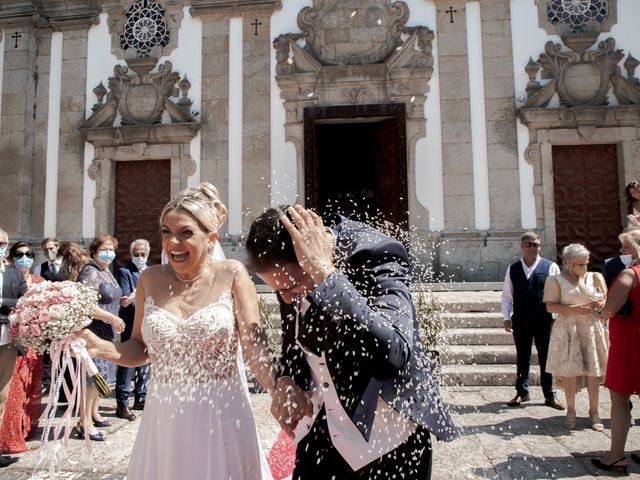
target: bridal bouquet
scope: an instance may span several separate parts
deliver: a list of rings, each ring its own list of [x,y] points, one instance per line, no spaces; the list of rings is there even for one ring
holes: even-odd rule
[[[10,334],[11,338],[20,344],[39,353],[49,350],[52,358],[73,352],[92,377],[101,395],[106,397],[110,392],[109,387],[84,348],[82,342],[74,337],[73,333],[82,329],[91,323],[94,309],[98,302],[98,292],[85,284],[68,281],[58,282],[45,281],[31,286],[23,296],[19,299],[15,308],[9,316]]]
[[[48,419],[42,435],[42,443],[38,462],[34,469],[34,474],[43,463],[49,462],[49,478],[53,480],[59,471],[62,458],[67,456],[66,446],[73,428],[74,418],[78,416],[80,404],[85,398],[87,375],[91,376],[100,394],[104,397],[110,393],[109,387],[89,355],[84,341],[73,334],[90,324],[98,303],[98,292],[85,284],[68,281],[58,282],[46,281],[32,285],[18,301],[16,307],[9,316],[10,337],[17,342],[40,353],[49,350],[52,361],[51,387],[46,407],[42,419]],[[55,418],[60,390],[64,390],[68,404],[61,418]],[[72,384],[67,386],[64,373],[68,368]],[[49,434],[53,428],[52,442]],[[70,359],[73,355],[76,359],[75,363]],[[87,435],[87,447],[91,450]]]

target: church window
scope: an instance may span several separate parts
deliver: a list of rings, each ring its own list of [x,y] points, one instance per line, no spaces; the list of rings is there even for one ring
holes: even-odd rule
[[[608,15],[608,0],[547,0],[547,18],[552,25],[565,24],[569,26],[571,32],[576,33],[584,32],[588,24],[594,22],[599,23],[603,23]]]
[[[130,48],[137,50],[137,57],[147,57],[153,47],[159,46],[164,47],[169,43],[170,37],[165,18],[165,11],[160,4],[152,0],[138,0],[130,5],[125,14],[127,19],[124,25],[119,39],[122,50],[126,50]]]

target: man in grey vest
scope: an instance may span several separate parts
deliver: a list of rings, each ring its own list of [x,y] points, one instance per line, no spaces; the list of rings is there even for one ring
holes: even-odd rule
[[[553,318],[543,302],[544,286],[547,277],[560,274],[560,270],[557,264],[539,256],[541,244],[538,234],[526,231],[521,238],[522,258],[509,266],[506,272],[502,295],[502,310],[504,321],[504,327],[507,332],[512,332],[516,348],[517,365],[516,396],[506,404],[513,407],[530,400],[529,389],[529,375],[531,360],[532,343],[535,342],[540,366],[541,383],[546,405],[559,410],[564,410],[564,406],[557,400],[551,374],[546,371],[546,362]]]

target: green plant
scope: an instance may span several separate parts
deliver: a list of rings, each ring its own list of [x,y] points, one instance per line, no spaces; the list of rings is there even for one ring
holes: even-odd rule
[[[447,333],[447,327],[443,307],[437,300],[433,292],[429,291],[417,291],[413,293],[413,299],[420,331],[421,343],[425,351],[438,351],[442,353],[446,348],[448,344]]]

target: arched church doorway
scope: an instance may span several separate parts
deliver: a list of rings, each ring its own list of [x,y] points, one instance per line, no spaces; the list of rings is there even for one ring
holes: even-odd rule
[[[120,161],[115,162],[114,232],[119,244],[117,255],[118,260],[117,267],[123,266],[129,258],[129,248],[132,241],[138,238],[145,238],[151,243],[151,253],[148,264],[159,264],[161,259],[161,241],[159,223],[159,216],[164,206],[170,197],[171,165],[171,160],[167,159],[155,160],[146,160]]]
[[[321,213],[337,212],[356,220],[370,222],[378,220],[388,221],[407,229],[408,217],[406,120],[404,104],[390,103],[386,104],[314,107],[306,108],[304,118],[305,146],[304,164],[305,172],[305,204]]]
[[[590,270],[599,270],[605,259],[616,254],[619,247],[617,237],[622,230],[620,210],[620,193],[617,148],[616,144],[603,144],[599,145],[569,145],[552,147],[554,195],[555,202],[556,240],[558,258],[563,247],[570,243],[581,243],[591,251]]]

